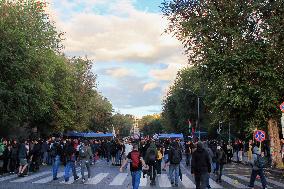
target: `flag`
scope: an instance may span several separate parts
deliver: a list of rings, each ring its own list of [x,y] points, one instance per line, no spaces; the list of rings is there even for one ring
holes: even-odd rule
[[[192,125],[190,120],[188,118],[188,121],[189,133],[192,133]]]

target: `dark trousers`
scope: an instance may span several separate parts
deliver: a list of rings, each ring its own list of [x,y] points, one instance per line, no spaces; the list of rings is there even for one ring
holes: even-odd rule
[[[188,166],[192,165],[190,164],[191,162],[191,154],[187,153],[186,156],[186,165]]]
[[[264,188],[265,188],[267,184],[263,170],[264,169],[261,169],[257,170],[252,170],[250,181],[250,187],[253,187],[254,185],[255,180],[257,175],[259,175],[261,180],[262,186]]]
[[[4,158],[3,161],[3,169],[2,169],[4,173],[8,172],[8,170],[9,158]]]
[[[10,172],[16,172],[17,164],[17,158],[11,158],[10,160],[10,164],[9,168]]]
[[[157,172],[157,174],[161,174],[161,166],[162,160],[157,160],[156,166]]]
[[[156,174],[157,174],[156,169],[156,162],[149,162],[149,164],[148,162],[149,168],[148,172],[150,177],[151,182],[154,183],[155,182]]]
[[[198,174],[194,174],[195,178],[196,189],[206,189],[207,187],[207,185],[208,173],[196,173]]]
[[[221,180],[223,169],[223,165],[225,164],[219,163],[217,161],[216,166],[217,173],[216,171],[217,175],[217,181],[221,182]]]

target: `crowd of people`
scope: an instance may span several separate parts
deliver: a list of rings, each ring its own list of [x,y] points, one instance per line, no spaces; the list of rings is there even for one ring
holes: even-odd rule
[[[119,166],[120,171],[125,171],[129,162],[132,179],[133,188],[137,189],[139,186],[141,175],[150,177],[150,185],[156,185],[156,177],[164,171],[169,170],[169,177],[172,185],[177,187],[182,176],[180,164],[184,154],[186,164],[194,176],[195,180],[196,188],[210,188],[209,180],[211,171],[215,174],[216,182],[222,182],[222,176],[224,164],[232,162],[233,153],[237,154],[237,161],[242,161],[244,149],[247,149],[248,159],[252,167],[251,177],[249,186],[253,187],[256,176],[259,175],[262,182],[263,188],[266,188],[266,182],[263,169],[269,162],[269,158],[264,158],[268,153],[264,144],[260,150],[258,143],[250,141],[246,144],[238,140],[232,145],[221,142],[214,141],[199,141],[193,142],[191,141],[183,142],[177,139],[154,140],[150,138],[138,140],[134,140],[130,138],[122,139],[74,139],[55,137],[51,137],[45,140],[41,139],[25,140],[5,140],[4,138],[0,144],[0,173],[18,174],[19,177],[28,176],[29,172],[35,172],[39,170],[41,166],[52,165],[52,170],[53,180],[58,180],[57,174],[60,165],[64,164],[64,181],[69,182],[71,170],[75,181],[79,179],[76,170],[77,161],[81,168],[82,182],[86,182],[91,176],[91,172],[90,168],[99,159],[104,160],[113,166]],[[89,174],[84,175],[85,168]]]

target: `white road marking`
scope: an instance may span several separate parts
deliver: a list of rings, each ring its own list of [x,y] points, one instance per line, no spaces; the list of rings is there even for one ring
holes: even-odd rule
[[[32,183],[41,184],[47,183],[52,181],[53,179],[53,175],[46,177],[42,179],[32,182]],[[64,174],[64,172],[59,172],[57,175],[58,178],[62,177]]]
[[[280,187],[284,187],[284,184],[277,181],[275,181],[271,179],[266,179],[267,181],[268,182]]]
[[[59,183],[63,184],[71,184],[75,182],[73,181],[75,181],[73,176],[68,180],[70,181],[66,182],[64,180]],[[80,171],[77,175],[79,178],[77,180],[82,178],[81,172]],[[83,174],[85,175],[88,173],[86,172]]]
[[[161,175],[158,179],[160,188],[161,187],[172,187],[169,179],[167,175],[168,174],[161,174]]]
[[[50,174],[50,171],[47,171],[43,172],[27,176],[27,177],[22,178],[11,181],[9,182],[18,182],[16,183],[20,182],[24,182],[29,181],[34,179],[45,175]]]
[[[237,188],[248,188],[248,187],[240,183],[236,180],[234,180],[224,175],[222,175],[222,180],[223,180],[229,184]]]
[[[224,188],[212,179],[210,177],[209,182],[210,186],[213,188]]]
[[[147,178],[146,174],[144,179],[143,177],[143,174],[142,172],[139,186],[142,187],[148,186],[147,185]]]
[[[103,180],[103,179],[109,175],[109,173],[100,173],[98,174],[94,177],[89,179],[86,183],[87,184],[93,184],[93,185],[97,184]]]
[[[196,186],[184,173],[182,176],[182,181],[181,181],[184,187],[187,188],[196,188]]]
[[[19,176],[16,174],[13,175],[11,175],[0,178],[0,182],[11,179],[16,178]]]
[[[123,185],[124,182],[128,175],[127,173],[119,173],[113,180],[110,184],[111,185],[116,186]]]

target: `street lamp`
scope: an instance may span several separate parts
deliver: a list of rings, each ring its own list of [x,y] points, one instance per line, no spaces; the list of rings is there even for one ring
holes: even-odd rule
[[[197,110],[198,108],[197,113],[197,121],[196,125],[199,131],[199,140],[201,140],[200,125],[199,120],[200,122],[200,96],[196,94],[196,93],[189,89],[181,88],[179,89],[183,90],[188,91],[190,92],[197,97],[197,107],[198,105]]]

